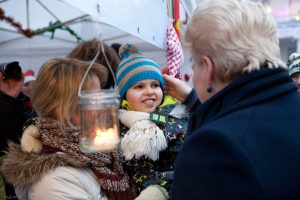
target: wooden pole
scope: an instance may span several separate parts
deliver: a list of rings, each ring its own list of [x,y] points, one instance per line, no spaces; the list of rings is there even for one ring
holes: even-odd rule
[[[180,0],[173,0],[173,13],[174,21],[173,25],[176,31],[177,35],[180,41]]]

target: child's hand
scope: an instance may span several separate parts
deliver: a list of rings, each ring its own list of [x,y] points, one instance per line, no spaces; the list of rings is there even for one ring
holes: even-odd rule
[[[189,94],[191,92],[192,88],[182,81],[174,77],[164,74],[163,76],[164,80],[164,90],[165,94],[169,95],[173,97],[178,100],[178,101],[183,102]]]

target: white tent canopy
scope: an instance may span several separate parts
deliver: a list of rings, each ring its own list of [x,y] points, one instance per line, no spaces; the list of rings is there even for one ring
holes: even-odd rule
[[[163,50],[132,35],[106,24],[98,22],[87,14],[62,1],[56,0],[5,0],[1,0],[0,6],[4,11],[6,16],[12,17],[14,21],[21,24],[23,29],[29,28],[33,30],[50,27],[50,23],[54,23],[60,21],[62,24],[67,26],[69,30],[57,28],[54,32],[47,31],[40,35],[35,35],[31,39],[17,32],[17,28],[13,26],[5,21],[0,21],[0,62],[6,62],[14,60],[19,61],[24,71],[28,69],[33,69],[37,72],[39,68],[47,59],[55,57],[64,57],[73,48],[77,45],[77,40],[76,36],[84,40],[90,39],[94,37],[99,38],[101,33],[101,38],[105,43],[109,45],[113,43],[129,43],[136,44],[141,51],[145,56],[149,56],[157,62],[160,66],[164,66],[166,62]],[[73,35],[70,33],[74,30]]]
[[[29,28],[33,30],[44,28],[48,28],[49,30],[39,35],[29,38],[17,32],[17,28],[6,22],[0,19],[0,63],[14,61],[19,61],[23,71],[32,69],[37,73],[41,65],[50,58],[60,57],[64,57],[78,44],[75,35],[85,40],[91,39],[97,37],[101,34],[101,40],[110,45],[113,43],[128,43],[135,44],[139,49],[143,55],[155,61],[162,67],[166,66],[166,60],[164,50],[141,39],[119,29],[96,20],[87,13],[76,8],[70,5],[64,0],[0,0],[0,7],[5,12],[5,16],[12,17],[14,21],[21,24],[23,29]],[[194,0],[181,0],[181,13],[182,21],[186,21],[188,14],[191,14],[195,8],[196,4]],[[191,60],[188,51],[185,51],[185,62],[183,68],[183,75],[192,76],[190,65]],[[58,28],[51,32],[50,23],[55,24],[59,19],[64,29]],[[184,38],[184,25],[181,34]],[[67,26],[70,30],[65,30]],[[74,35],[69,31],[74,31]],[[146,0],[152,2],[155,0]],[[187,83],[191,84],[191,80]]]

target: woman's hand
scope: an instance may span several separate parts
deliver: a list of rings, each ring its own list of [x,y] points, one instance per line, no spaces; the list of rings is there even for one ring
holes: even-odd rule
[[[164,90],[165,94],[169,95],[175,98],[179,101],[182,102],[186,99],[190,92],[191,92],[192,88],[182,81],[174,77],[164,74],[163,76],[164,80]]]

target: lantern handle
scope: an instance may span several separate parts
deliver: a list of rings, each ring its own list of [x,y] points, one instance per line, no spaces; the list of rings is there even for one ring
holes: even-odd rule
[[[118,89],[117,82],[115,76],[115,75],[109,62],[106,55],[106,51],[105,53],[103,42],[99,39],[101,45],[101,49],[107,65],[109,69],[109,71],[112,75],[114,82],[114,89],[117,93],[118,95]],[[87,76],[89,71],[95,62],[98,57],[99,53],[100,53],[100,49],[98,49],[96,54],[92,61],[89,65],[89,66],[84,75],[79,86],[78,92],[78,96],[81,97],[82,97],[81,91],[82,89],[83,84]]]

